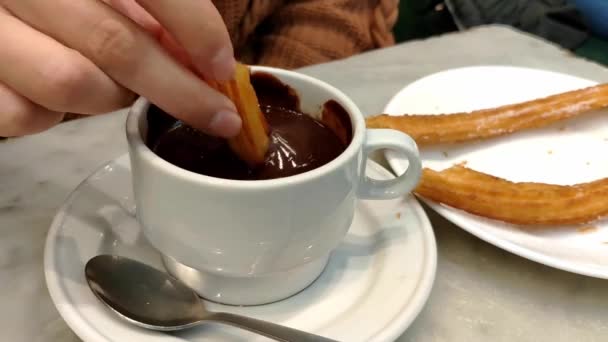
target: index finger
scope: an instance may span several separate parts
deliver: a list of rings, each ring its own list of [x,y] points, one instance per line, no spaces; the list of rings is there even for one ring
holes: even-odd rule
[[[192,62],[187,52],[183,48],[159,22],[139,4],[134,0],[102,0],[113,8],[129,18],[139,25],[155,37],[162,46],[179,62],[190,67]]]
[[[161,24],[150,14],[134,0],[102,0],[113,8],[129,18],[148,31],[155,36],[159,35],[162,29]]]
[[[219,80],[228,80],[234,75],[236,62],[234,58],[233,49],[227,29],[221,16],[210,0],[135,0],[159,21],[188,53],[194,66],[207,78]]]
[[[39,30],[53,37],[84,55],[115,80],[132,91],[145,97],[165,111],[195,127],[211,134],[229,137],[239,133],[241,122],[234,106],[230,100],[210,87],[198,77],[184,66],[176,61],[160,46],[156,40],[136,24],[100,1],[94,0],[56,0],[52,1],[42,0],[4,0],[5,5],[14,14]],[[70,16],[69,20],[65,19],[66,13]]]

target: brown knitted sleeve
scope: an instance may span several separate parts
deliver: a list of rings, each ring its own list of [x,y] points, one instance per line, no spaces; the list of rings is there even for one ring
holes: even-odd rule
[[[258,64],[287,68],[295,68],[347,57],[368,50],[393,44],[392,30],[397,18],[398,0],[293,0],[287,2],[273,13],[264,24],[263,32],[255,47]]]

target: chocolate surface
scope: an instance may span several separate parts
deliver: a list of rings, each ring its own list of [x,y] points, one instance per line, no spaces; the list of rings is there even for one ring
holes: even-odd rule
[[[253,73],[251,80],[257,94],[260,106],[271,128],[269,149],[264,164],[252,169],[234,154],[225,140],[207,135],[171,117],[155,106],[151,106],[148,112],[148,128],[147,144],[158,156],[175,165],[190,171],[214,177],[241,180],[254,180],[271,179],[291,176],[315,169],[331,161],[343,152],[350,142],[352,135],[349,117],[340,105],[332,101],[323,108],[322,121],[316,120],[300,111],[299,98],[296,92],[271,75],[263,73]]]
[[[268,106],[279,107],[300,112],[301,110],[299,97],[296,91],[282,82],[274,76],[270,74],[261,72],[258,72],[251,75],[251,83],[255,90],[259,102],[261,107]]]

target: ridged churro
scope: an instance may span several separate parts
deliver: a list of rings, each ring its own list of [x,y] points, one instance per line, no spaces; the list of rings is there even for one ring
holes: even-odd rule
[[[478,110],[466,113],[443,114],[435,115],[407,114],[396,116],[385,114],[369,117],[366,121],[368,128],[389,128],[401,131],[411,136],[420,146],[444,143],[454,143],[491,138],[527,129],[539,128],[593,111],[608,107],[608,84],[602,84],[520,103],[507,105],[494,108]]]
[[[574,185],[557,185],[529,182],[513,182],[476,171],[461,165],[457,165],[441,171],[435,171],[427,168],[423,169],[423,176],[415,192],[425,198],[480,216],[514,224],[542,226],[573,224],[582,224],[592,222],[608,214],[608,178]]]
[[[242,120],[242,128],[240,133],[235,137],[228,140],[230,146],[237,156],[251,166],[259,165],[263,163],[269,146],[270,140],[269,136],[270,128],[265,117],[261,111],[256,93],[250,81],[250,69],[245,65],[238,63],[236,69],[234,80],[227,82],[208,81],[209,85],[222,93],[232,100]]]

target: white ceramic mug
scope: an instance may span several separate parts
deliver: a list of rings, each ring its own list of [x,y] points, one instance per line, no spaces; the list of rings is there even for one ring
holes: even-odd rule
[[[311,284],[322,272],[332,251],[339,245],[351,225],[357,199],[392,199],[409,193],[418,182],[421,174],[421,164],[416,144],[408,135],[392,130],[366,129],[363,115],[354,103],[339,90],[317,79],[295,72],[265,67],[252,67],[253,72],[260,71],[270,73],[297,91],[300,98],[302,111],[314,116],[319,115],[321,106],[330,99],[337,101],[349,115],[353,131],[351,143],[342,154],[332,161],[316,169],[290,177],[269,180],[243,181],[215,178],[187,171],[163,160],[146,146],[148,100],[140,98],[131,109],[126,126],[132,172],[137,217],[147,238],[161,253],[203,275],[193,286],[202,297],[226,304],[249,305],[268,303],[289,297]],[[409,167],[406,173],[391,180],[373,180],[365,176],[368,155],[377,149],[393,149],[408,157]],[[183,272],[175,275],[184,278]]]

